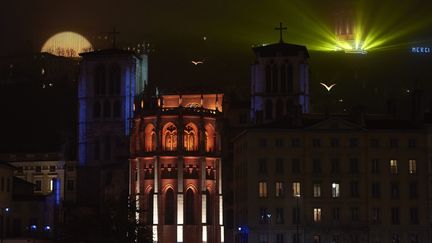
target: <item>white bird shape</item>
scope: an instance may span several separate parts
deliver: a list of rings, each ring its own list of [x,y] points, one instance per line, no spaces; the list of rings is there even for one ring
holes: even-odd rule
[[[199,64],[203,64],[203,61],[196,61],[192,60],[191,63],[195,65],[195,66]]]
[[[320,83],[321,85],[325,87],[327,91],[330,91],[336,84],[336,83],[329,85],[329,86],[324,83]]]

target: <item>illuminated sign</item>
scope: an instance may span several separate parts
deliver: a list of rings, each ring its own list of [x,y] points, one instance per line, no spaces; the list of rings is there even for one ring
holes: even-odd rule
[[[431,49],[430,47],[426,47],[422,46],[424,47],[412,47],[411,50],[412,53],[431,53]]]

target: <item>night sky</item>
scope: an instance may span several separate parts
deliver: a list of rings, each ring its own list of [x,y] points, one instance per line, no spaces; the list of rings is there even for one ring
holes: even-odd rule
[[[306,45],[310,51],[311,79],[312,102],[318,104],[323,94],[318,82],[337,82],[339,89],[335,89],[335,98],[352,99],[350,105],[361,103],[364,96],[368,98],[371,110],[384,107],[386,98],[399,97],[401,103],[407,102],[404,91],[408,89],[421,88],[427,93],[432,90],[430,83],[431,58],[411,56],[408,51],[411,46],[432,44],[432,34],[427,32],[432,28],[432,20],[429,16],[432,9],[432,1],[423,0],[341,1],[307,0],[300,1],[276,0],[216,0],[158,1],[140,0],[136,1],[92,0],[57,1],[39,0],[5,0],[1,5],[0,25],[2,33],[0,40],[0,56],[14,55],[39,51],[45,40],[56,33],[64,31],[74,31],[84,35],[95,45],[98,36],[103,36],[115,26],[121,33],[118,37],[119,45],[126,46],[145,41],[151,43],[155,50],[150,55],[149,79],[157,85],[168,87],[175,85],[185,86],[200,85],[205,87],[242,88],[246,94],[250,79],[250,65],[254,60],[251,47],[258,44],[277,42],[280,36],[274,29],[281,21],[289,29],[284,34],[284,41],[292,43]],[[318,50],[332,33],[334,12],[350,8],[362,22],[366,31],[381,43],[365,57],[343,56]],[[17,103],[25,105],[22,95],[37,99],[31,89],[20,93],[10,94],[14,99],[2,97],[2,112],[15,117],[9,122],[16,125],[16,120],[23,121],[16,110]],[[54,107],[49,110],[47,98],[34,109],[41,114],[50,114],[48,124],[52,123]],[[196,59],[204,60],[204,65],[194,66],[189,62]],[[61,99],[62,94],[52,94],[45,97]],[[73,107],[68,100],[61,109]],[[63,111],[59,113],[63,120],[67,120]],[[107,47],[98,42],[97,48]],[[372,101],[380,104],[371,105]],[[72,109],[68,114],[76,112]]]

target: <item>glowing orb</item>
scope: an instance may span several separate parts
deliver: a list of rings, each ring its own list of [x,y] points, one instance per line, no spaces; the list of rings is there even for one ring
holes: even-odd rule
[[[93,48],[91,44],[86,38],[81,35],[77,33],[71,32],[62,32],[54,35],[47,40],[42,47],[41,52],[45,52],[53,54],[53,55],[69,57],[79,57],[79,53],[86,52],[93,50]]]

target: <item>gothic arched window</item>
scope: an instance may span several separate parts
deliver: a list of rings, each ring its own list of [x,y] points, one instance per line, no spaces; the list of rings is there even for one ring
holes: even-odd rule
[[[287,84],[286,87],[287,85],[287,92],[289,93],[293,93],[294,88],[293,87],[293,75],[294,77],[293,70],[293,66],[292,64],[288,64],[287,69],[287,76],[286,80]]]
[[[207,124],[205,127],[205,146],[206,152],[211,152],[216,151],[216,135],[214,127],[210,124]]]
[[[265,119],[273,119],[273,102],[271,100],[267,100],[266,102],[265,109]]]
[[[282,64],[280,70],[280,91],[283,93],[287,92],[286,91],[286,64]]]
[[[145,144],[144,142],[145,151],[149,152],[150,151],[155,151],[157,142],[156,139],[156,133],[155,128],[153,124],[147,124],[145,128]]]
[[[106,80],[105,73],[105,66],[101,64],[100,64],[96,67],[95,71],[94,80],[94,91],[96,95],[104,95],[105,93],[105,84]]]
[[[190,188],[186,191],[186,195],[185,214],[185,224],[190,225],[196,224],[195,223],[195,206],[194,193],[192,189]]]
[[[283,103],[281,99],[278,99],[276,102],[276,111],[275,113],[277,118],[281,117],[283,114]]]
[[[271,92],[271,66],[269,65],[267,65],[265,69],[265,79],[266,83],[265,90],[267,93]]]
[[[172,188],[169,188],[166,192],[165,196],[164,219],[166,220],[163,222],[167,225],[171,225],[175,224],[175,212],[174,208],[175,204],[174,197],[174,192]]]
[[[113,64],[110,71],[109,90],[109,94],[111,95],[116,94],[116,95],[120,94],[120,87],[121,79],[120,68],[118,64]]]
[[[93,117],[96,118],[100,118],[101,114],[101,104],[97,101],[96,101],[93,106]]]
[[[189,124],[185,126],[184,133],[184,138],[183,136],[184,142],[183,140],[184,145],[184,149],[187,151],[192,151],[197,150],[198,146],[198,138],[197,129],[195,125],[193,124]]]
[[[163,142],[164,146],[164,150],[169,151],[175,151],[177,148],[177,130],[175,126],[171,123],[170,123],[166,125],[165,126],[163,130],[163,137],[164,141]]]
[[[118,118],[121,117],[121,102],[119,100],[115,100],[113,108],[113,116],[114,118]]]
[[[209,225],[213,224],[213,213],[212,202],[213,202],[210,191],[207,189],[205,193],[206,197],[206,221]]]
[[[275,63],[272,68],[272,91],[276,93],[277,91],[278,93],[278,67]]]
[[[111,115],[111,105],[109,101],[107,100],[105,100],[103,106],[103,117],[105,118],[109,118]]]

